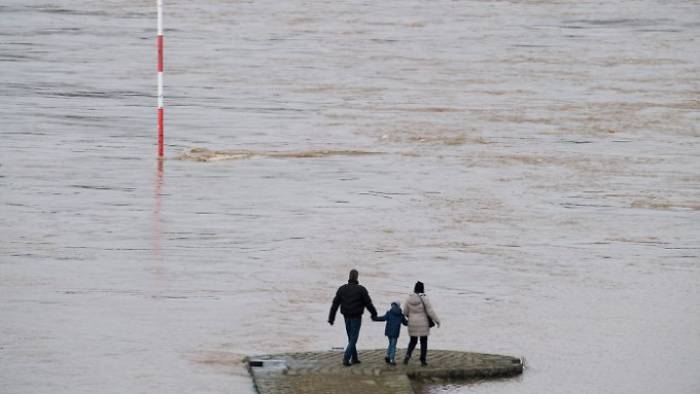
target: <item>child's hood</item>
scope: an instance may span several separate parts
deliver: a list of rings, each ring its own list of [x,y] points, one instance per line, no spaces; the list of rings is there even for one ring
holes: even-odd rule
[[[390,312],[394,314],[402,314],[402,311],[400,307],[400,302],[396,301],[395,301],[391,303],[391,307]]]

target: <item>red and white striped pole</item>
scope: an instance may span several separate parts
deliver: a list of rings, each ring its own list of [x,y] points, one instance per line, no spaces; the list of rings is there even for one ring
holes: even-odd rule
[[[162,0],[157,0],[157,37],[158,59],[157,71],[158,73],[157,102],[158,108],[158,158],[162,160],[164,153],[164,116],[163,93],[163,54],[164,50],[163,33],[163,27],[162,12],[163,4]]]

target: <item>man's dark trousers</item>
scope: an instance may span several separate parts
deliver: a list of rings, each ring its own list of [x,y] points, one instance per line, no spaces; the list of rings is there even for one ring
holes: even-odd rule
[[[361,318],[346,318],[345,321],[346,330],[348,338],[348,344],[345,351],[344,356],[344,361],[349,362],[358,360],[358,356],[356,348],[356,344],[358,340],[361,326]]]

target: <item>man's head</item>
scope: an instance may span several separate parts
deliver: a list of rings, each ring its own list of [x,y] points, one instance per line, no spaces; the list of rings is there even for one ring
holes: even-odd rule
[[[349,280],[357,282],[358,280],[359,273],[358,272],[356,269],[352,269],[349,273]]]

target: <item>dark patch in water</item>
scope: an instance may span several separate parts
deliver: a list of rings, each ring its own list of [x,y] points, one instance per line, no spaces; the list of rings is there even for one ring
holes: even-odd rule
[[[36,57],[29,56],[25,55],[13,54],[3,54],[1,55],[0,56],[0,62],[16,62],[36,59]]]
[[[293,108],[283,107],[240,107],[222,106],[221,109],[227,110],[231,110],[245,112],[275,113],[278,112],[309,112],[312,110],[306,109]]]
[[[108,16],[109,14],[103,11],[95,11],[77,10],[59,7],[53,6],[40,5],[38,6],[29,6],[26,7],[34,11],[42,12],[52,14],[74,15],[89,16]]]
[[[89,121],[100,122],[104,120],[105,118],[101,116],[92,116],[76,115],[50,114],[45,115],[38,115],[44,117],[64,119],[74,121]],[[66,122],[64,123],[70,125],[75,124],[72,122]],[[87,140],[77,142],[93,142]]]
[[[599,208],[612,208],[614,207],[610,205],[598,204],[586,204],[566,203],[559,204],[565,208],[573,209],[574,208],[582,208],[586,207]]]
[[[29,207],[28,205],[20,203],[14,203],[8,202],[4,204],[8,206],[23,207]]]
[[[150,17],[153,15],[151,13],[135,12],[128,12],[119,16],[122,18],[127,19],[138,19]],[[169,31],[169,28],[164,30]]]
[[[656,32],[673,33],[677,33],[682,31],[683,30],[673,29],[639,29],[638,32]]]
[[[663,24],[673,23],[674,21],[666,18],[650,19],[635,19],[619,18],[617,19],[591,19],[565,20],[563,23],[570,28],[585,28],[579,25],[587,25],[590,27],[638,27],[657,26]]]
[[[50,95],[61,97],[76,98],[111,98],[115,97],[114,95],[106,92],[98,91],[78,91],[74,92],[57,92]]]
[[[151,298],[156,299],[187,299],[191,297],[183,296],[179,296],[161,295],[152,295]]]
[[[543,45],[527,44],[514,44],[513,47],[522,48],[548,48],[551,46],[547,45]]]
[[[112,190],[121,191],[132,192],[136,190],[135,188],[115,187],[108,186],[92,185],[79,185],[75,184],[73,185],[69,185],[69,187],[76,188],[84,189],[99,190]]]
[[[66,27],[62,28],[51,28],[39,30],[35,32],[35,34],[40,35],[49,35],[64,34],[68,34],[77,33],[82,31],[82,29],[78,28],[69,27]]]

